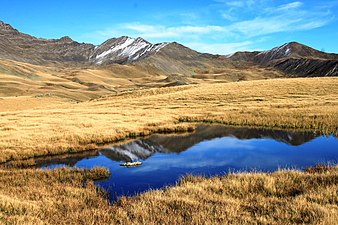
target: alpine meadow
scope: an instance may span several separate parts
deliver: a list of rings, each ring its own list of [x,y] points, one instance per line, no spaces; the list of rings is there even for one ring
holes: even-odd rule
[[[5,2],[0,11],[0,48],[0,224],[336,224],[338,219],[338,65],[336,19],[338,5],[331,1],[222,1],[218,0],[198,1],[165,1],[161,2],[132,0],[121,2],[104,1],[94,5],[88,1],[57,2],[40,4],[23,1]]]

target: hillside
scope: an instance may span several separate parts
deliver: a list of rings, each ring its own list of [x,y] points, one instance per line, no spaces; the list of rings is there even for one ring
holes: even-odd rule
[[[126,91],[154,87],[164,87],[191,84],[208,83],[220,83],[247,80],[258,80],[274,78],[291,77],[338,76],[338,55],[325,53],[295,42],[288,43],[267,51],[257,52],[239,52],[226,56],[201,53],[175,42],[153,44],[141,38],[133,38],[125,36],[110,39],[97,46],[85,43],[79,43],[66,36],[59,39],[48,39],[38,38],[20,32],[10,25],[0,21],[0,83],[2,87],[0,91],[0,97],[25,96],[51,96],[78,101],[83,101]]]

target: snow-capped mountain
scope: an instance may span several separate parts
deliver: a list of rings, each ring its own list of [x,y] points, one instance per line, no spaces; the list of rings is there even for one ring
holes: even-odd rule
[[[90,61],[98,65],[106,64],[111,63],[130,63],[136,61],[140,59],[156,53],[169,43],[152,44],[141,38],[140,37],[135,39],[126,36],[122,36],[124,37],[110,39],[95,48],[93,53],[90,57]]]

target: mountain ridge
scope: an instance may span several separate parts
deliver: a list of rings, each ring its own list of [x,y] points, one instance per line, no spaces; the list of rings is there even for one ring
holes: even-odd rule
[[[244,71],[249,69],[258,70],[266,69],[269,74],[272,69],[278,73],[283,73],[285,77],[330,76],[338,76],[338,54],[322,52],[297,42],[290,42],[266,51],[244,52],[236,52],[230,55],[224,56],[198,52],[176,42],[166,42],[153,44],[140,37],[136,38],[125,36],[109,39],[97,46],[87,43],[79,43],[67,36],[62,37],[58,39],[51,39],[37,38],[28,34],[21,33],[10,25],[0,21],[0,58],[39,65],[51,65],[77,67],[97,66],[99,67],[114,64],[129,64],[134,65],[143,70],[158,74],[186,76],[197,76],[199,80],[207,75],[212,77],[233,76],[226,71],[235,69]],[[236,75],[233,79],[234,81],[244,79],[241,75]]]
[[[51,39],[37,38],[28,34],[21,33],[10,25],[0,21],[0,56],[1,58],[36,64],[38,65],[69,62],[72,63],[77,63],[101,65],[106,65],[112,63],[116,63],[123,64],[130,63],[155,53],[167,44],[167,42],[163,43],[152,44],[140,37],[134,39],[130,37],[124,36],[109,39],[97,46],[89,43],[80,43],[71,39],[69,36],[65,36],[58,39]],[[124,54],[124,53],[128,53],[127,47],[132,55]],[[21,53],[23,52],[27,52],[27,54]],[[54,55],[59,54],[58,57]]]

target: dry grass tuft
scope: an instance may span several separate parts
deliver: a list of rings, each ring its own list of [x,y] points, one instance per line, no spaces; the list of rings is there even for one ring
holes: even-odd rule
[[[131,222],[137,224],[212,224],[334,224],[338,217],[337,195],[338,189],[338,167],[331,167],[326,170],[316,173],[293,171],[279,171],[271,174],[257,173],[230,174],[223,177],[206,178],[189,176],[181,180],[177,186],[161,190],[151,191],[136,197],[122,198],[113,206],[115,213],[113,218],[121,224],[127,224]]]
[[[107,202],[97,190],[92,181],[94,179],[102,179],[108,177],[109,173],[106,169],[96,168],[89,170],[74,170],[62,168],[63,169],[47,170],[28,169],[24,170],[0,170],[0,224],[82,224],[93,224],[99,221],[108,221],[110,217],[109,212],[109,206]]]
[[[0,170],[0,223],[7,224],[164,224],[335,224],[338,219],[338,166],[326,167],[321,167],[308,168],[307,172],[293,171],[279,171],[272,173],[251,173],[229,174],[225,176],[209,178],[188,176],[180,180],[177,185],[160,190],[150,191],[135,197],[122,197],[116,204],[110,205],[95,187],[91,180],[108,176],[108,171],[98,168],[87,171],[83,170],[58,169],[52,170]]]

